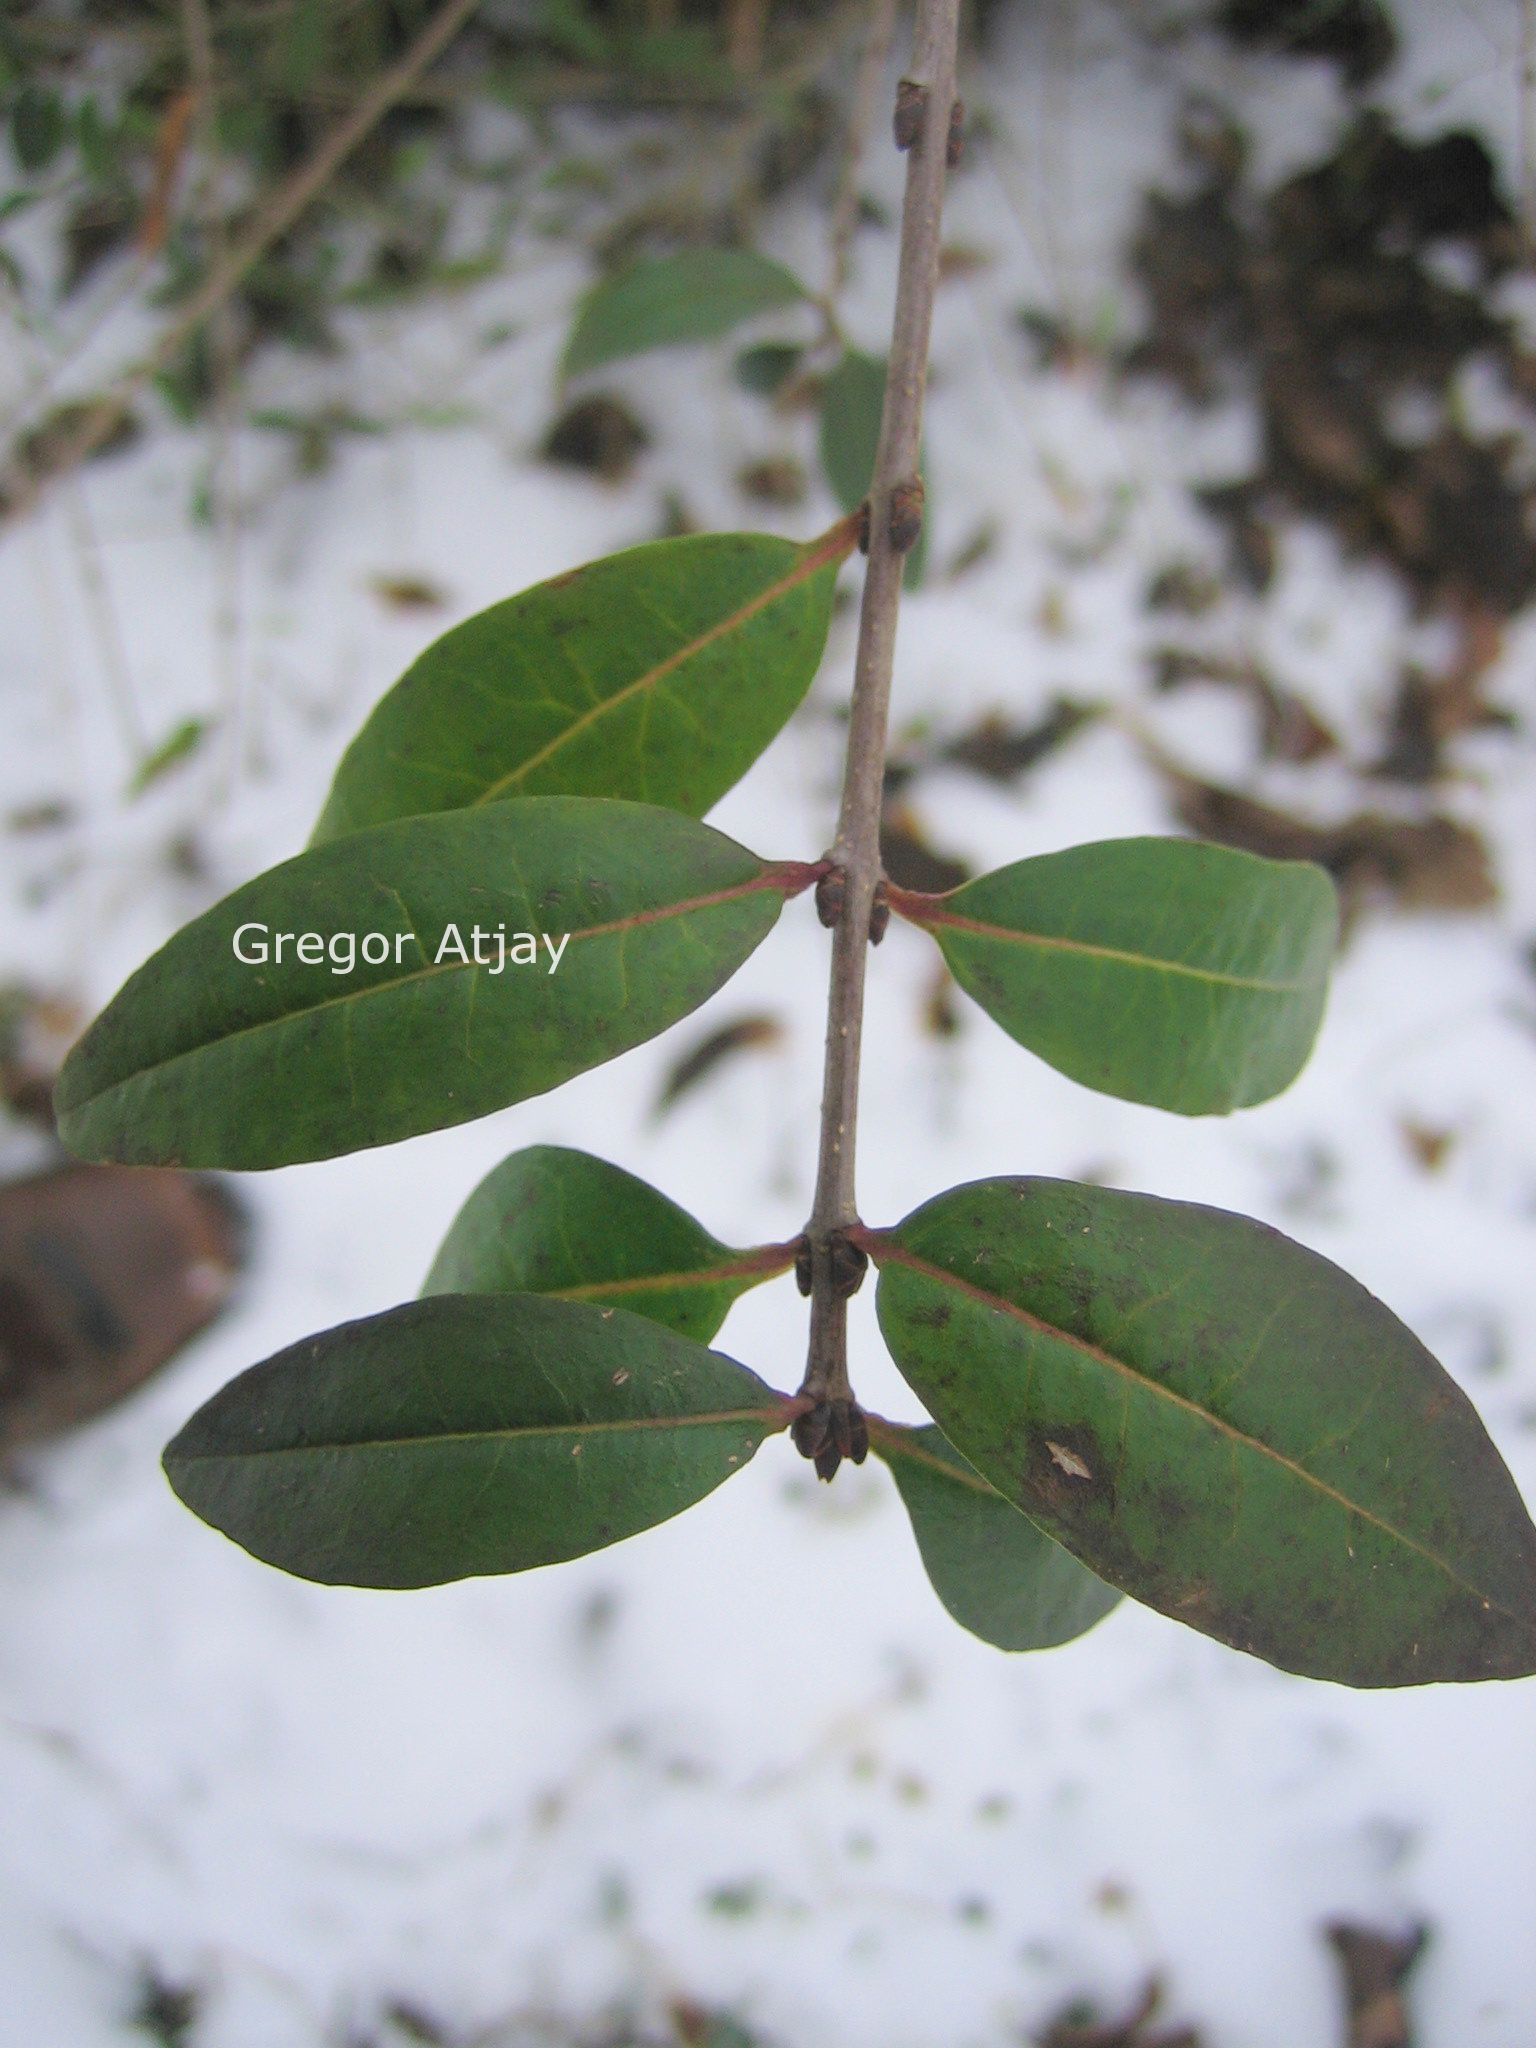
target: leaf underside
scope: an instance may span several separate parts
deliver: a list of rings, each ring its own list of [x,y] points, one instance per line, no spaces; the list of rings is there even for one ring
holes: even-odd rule
[[[561,364],[564,376],[573,377],[613,361],[661,347],[714,339],[759,314],[803,301],[807,295],[799,279],[781,265],[746,249],[698,248],[638,261],[596,284],[583,299]]]
[[[464,1121],[541,1092],[658,1034],[720,987],[770,930],[794,881],[708,826],[653,807],[576,798],[538,798],[383,826],[302,855],[258,877],[181,930],[133,976],[69,1056],[55,1095],[62,1140],[81,1157],[129,1162],[259,1169],[328,1157]],[[243,965],[232,953],[236,930],[259,922],[269,933],[380,934],[389,941],[386,961],[339,975],[330,960]],[[539,961],[494,972],[496,945],[487,935],[484,966],[438,957],[450,923],[471,951],[472,928],[538,935]],[[571,938],[553,975],[543,938]]]
[[[870,1418],[870,1447],[888,1464],[908,1512],[925,1569],[937,1595],[952,1617],[970,1632],[997,1647],[1014,1653],[1060,1646],[1087,1632],[1112,1610],[1121,1598],[991,1487],[935,1427],[909,1428]]]
[[[407,1588],[558,1563],[626,1538],[693,1505],[749,1461],[766,1434],[782,1427],[790,1405],[736,1362],[623,1310],[524,1296],[439,1296],[344,1325],[291,1347],[236,1378],[196,1414],[165,1451],[166,1474],[184,1504],[258,1558],[298,1576],[330,1584]]]
[[[716,1241],[693,1217],[642,1180],[592,1155],[565,1148],[537,1145],[512,1154],[489,1173],[466,1199],[441,1246],[422,1289],[423,1295],[531,1293],[621,1306],[703,1343],[715,1336],[737,1296],[793,1263],[789,1248],[776,1246],[743,1253]]]
[[[568,794],[624,798],[702,815],[742,776],[805,696],[824,652],[837,570],[853,539],[836,529],[808,547],[761,534],[714,534],[650,543],[595,562],[523,592],[467,620],[431,645],[378,704],[342,759],[311,845],[401,817],[475,806],[514,796]]]
[[[1173,838],[1134,838],[1092,844],[1020,862],[932,898],[892,890],[893,907],[931,932],[960,986],[1012,1037],[1072,1079],[1099,1091],[1186,1114],[1222,1113],[1268,1099],[1288,1086],[1306,1061],[1320,1024],[1337,932],[1336,898],[1327,874],[1308,863],[1268,861],[1233,849]]]
[[[1365,1687],[1518,1676],[1536,1671],[1536,1529],[1471,1404],[1427,1351],[1381,1303],[1332,1264],[1253,1221],[1213,1209],[1054,1180],[983,1181],[940,1196],[868,1244],[881,1267],[877,1312],[893,1357],[948,1438],[994,1487],[1108,1582],[1174,1618],[1291,1671]]]

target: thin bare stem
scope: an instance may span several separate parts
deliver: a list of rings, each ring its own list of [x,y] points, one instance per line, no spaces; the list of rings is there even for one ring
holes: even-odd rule
[[[866,953],[881,875],[879,840],[889,698],[904,559],[916,536],[912,514],[922,512],[918,460],[932,313],[938,278],[942,208],[955,88],[959,0],[919,0],[911,69],[898,98],[897,136],[910,138],[895,311],[880,438],[869,502],[869,560],[863,591],[841,811],[829,858],[839,880],[835,896],[823,888],[824,915],[838,914],[834,930],[817,1187],[807,1233],[811,1290],[811,1335],[803,1391],[845,1418],[851,1401],[846,1358],[846,1303],[862,1265],[843,1234],[856,1222],[855,1147]],[[813,1430],[796,1439],[812,1455]]]
[[[12,516],[29,509],[45,485],[70,472],[108,440],[135,395],[170,363],[183,344],[229,297],[245,275],[306,210],[351,153],[434,60],[480,4],[480,0],[446,0],[409,49],[371,88],[348,117],[338,123],[311,157],[269,197],[234,246],[165,326],[149,354],[123,373],[111,390],[91,405],[45,475],[24,473],[17,477],[7,508]]]
[[[81,480],[73,479],[65,499],[75,544],[80,580],[86,596],[88,613],[96,640],[102,672],[127,755],[136,766],[148,753],[148,739],[136,696],[121,623],[103,561],[102,549]]]
[[[241,659],[240,640],[240,549],[235,424],[238,353],[233,307],[226,297],[210,317],[213,394],[208,490],[215,549],[214,635],[223,731],[221,738],[222,763],[214,782],[214,801],[221,804],[238,769],[240,742]],[[206,0],[181,0],[181,18],[197,114],[196,131],[202,170],[196,201],[208,238],[215,271],[223,268],[226,252],[214,45]]]
[[[739,76],[746,78],[754,76],[761,69],[768,18],[768,0],[731,0],[727,32],[728,60]]]
[[[847,278],[851,248],[858,221],[860,171],[870,135],[894,29],[896,0],[872,0],[869,21],[849,111],[845,153],[830,233],[830,263],[827,299],[834,306]]]

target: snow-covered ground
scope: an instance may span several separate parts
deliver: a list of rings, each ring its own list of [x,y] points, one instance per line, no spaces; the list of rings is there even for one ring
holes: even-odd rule
[[[803,899],[733,983],[675,1033],[542,1099],[402,1147],[246,1180],[257,1251],[237,1309],[124,1408],[28,1462],[32,1491],[0,1500],[0,2043],[85,2048],[122,2041],[140,1967],[204,1987],[198,2048],[360,2041],[393,1997],[440,2015],[455,2039],[529,2009],[590,2015],[612,1996],[727,2002],[784,2048],[959,2048],[1002,2040],[1079,1990],[1113,2003],[1161,1968],[1173,2008],[1226,2048],[1289,2048],[1338,2036],[1334,1967],[1317,1929],[1330,1916],[1434,1924],[1414,1991],[1427,2048],[1527,2048],[1536,2037],[1536,1683],[1358,1695],[1289,1678],[1130,1605],[1067,1651],[1008,1659],[958,1631],[929,1592],[895,1488],[874,1462],[820,1489],[783,1439],[690,1515],[576,1566],[404,1596],[320,1589],[267,1572],[181,1509],[157,1467],[164,1439],[233,1372],[304,1334],[411,1294],[463,1195],[509,1149],[544,1140],[588,1147],[645,1176],[737,1244],[793,1235],[810,1202],[828,940]],[[100,1003],[179,922],[303,842],[343,742],[416,650],[456,616],[657,529],[671,490],[709,527],[766,523],[730,481],[743,460],[812,449],[809,421],[778,421],[730,383],[728,349],[648,359],[614,374],[656,433],[632,481],[613,490],[535,461],[580,261],[530,237],[504,276],[444,312],[373,319],[348,367],[268,368],[257,378],[389,412],[466,405],[478,423],[347,442],[327,476],[279,485],[281,437],[240,434],[233,486],[247,509],[233,543],[189,518],[207,441],[167,428],[0,540],[0,807],[67,799],[73,826],[5,842],[0,970]],[[1319,1051],[1285,1098],[1234,1119],[1187,1123],[1076,1090],[967,1008],[958,1040],[924,1034],[928,943],[898,927],[873,959],[859,1170],[865,1217],[891,1221],[941,1186],[1001,1171],[1089,1175],[1260,1215],[1348,1267],[1404,1317],[1467,1387],[1530,1501],[1536,1496],[1536,986],[1521,956],[1536,927],[1536,746],[1530,728],[1461,743],[1449,804],[1495,847],[1504,900],[1480,916],[1369,918],[1342,959]],[[942,294],[929,424],[937,566],[992,517],[998,549],[958,581],[938,575],[903,607],[894,723],[1037,716],[1057,689],[1126,703],[1192,768],[1251,778],[1252,718],[1229,692],[1148,696],[1146,582],[1171,556],[1219,553],[1185,486],[1243,465],[1253,422],[1193,419],[1158,392],[1031,366],[1010,314],[1023,298],[1128,330],[1135,307],[1116,259],[1146,179],[1170,174],[1170,133],[1192,63],[1253,122],[1266,177],[1329,142],[1342,104],[1327,68],[1131,46],[1113,16],[1042,8],[968,94],[996,128],[952,193],[950,232],[996,258]],[[1366,752],[1400,656],[1422,638],[1394,581],[1296,530],[1265,601],[1231,600],[1221,623]],[[956,774],[925,779],[914,799],[935,841],[982,866],[1098,836],[1172,828],[1163,790],[1124,729],[1101,725],[1061,749],[1013,794]],[[1514,171],[1518,7],[1421,5],[1385,97],[1414,128],[1475,118]],[[808,705],[714,818],[765,855],[814,858],[830,834],[853,625],[844,615]],[[782,1046],[724,1067],[663,1121],[651,1106],[680,1044],[758,1009],[784,1020]],[[786,1388],[802,1367],[805,1307],[784,1281],[739,1304],[719,1344]],[[125,725],[159,738],[188,713],[224,720],[200,753],[131,803]],[[854,1304],[854,1378],[867,1404],[901,1418],[919,1412],[878,1343],[870,1287]],[[848,323],[872,347],[889,319],[893,237],[861,236]],[[1513,629],[1490,693],[1530,715],[1536,620]],[[435,616],[389,612],[370,579],[404,571],[442,583],[452,608]],[[823,223],[807,209],[771,224],[776,250],[821,275]],[[1281,801],[1350,801],[1343,775],[1261,781]],[[1438,1172],[1415,1161],[1404,1119],[1455,1134]],[[901,166],[877,147],[868,182],[894,202]],[[809,534],[833,515],[821,497],[777,524]]]

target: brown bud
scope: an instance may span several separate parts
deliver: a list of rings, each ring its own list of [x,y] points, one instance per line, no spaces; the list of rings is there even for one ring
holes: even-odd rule
[[[831,1420],[829,1403],[822,1401],[797,1418],[791,1427],[791,1439],[799,1453],[807,1459],[818,1459],[831,1443]]]
[[[846,1454],[853,1464],[860,1465],[866,1460],[869,1448],[869,1439],[866,1421],[863,1412],[855,1403],[850,1406],[849,1431],[849,1446]]]
[[[904,555],[914,547],[922,532],[925,497],[925,487],[921,477],[912,477],[896,485],[891,492],[888,528],[889,541],[894,552]]]
[[[870,944],[877,946],[881,943],[889,924],[891,912],[883,879],[878,885],[871,909],[868,935]]]
[[[893,134],[897,149],[904,152],[912,147],[920,138],[928,95],[928,88],[914,80],[903,78],[898,82],[893,120]]]
[[[851,1448],[850,1402],[839,1398],[829,1403],[831,1432],[831,1439],[840,1456],[847,1456]]]
[[[856,1402],[851,1400],[835,1400],[830,1403],[830,1444],[817,1461],[818,1472],[822,1472],[822,1461],[827,1461],[829,1468],[821,1475],[830,1479],[838,1461],[845,1458],[856,1465],[863,1464],[868,1454],[868,1433],[864,1415]]]
[[[951,170],[957,168],[963,156],[965,107],[962,99],[956,98],[951,107],[946,143],[946,166]]]
[[[833,1293],[840,1298],[850,1297],[860,1289],[868,1264],[868,1255],[839,1231],[833,1233],[830,1242]]]
[[[791,1430],[791,1438],[800,1454],[813,1462],[819,1478],[830,1481],[844,1458],[857,1465],[864,1462],[868,1454],[868,1429],[863,1413],[855,1401],[842,1398],[823,1402],[796,1420]]]
[[[846,899],[846,874],[842,868],[832,868],[819,879],[816,885],[814,900],[819,921],[826,928],[835,928],[841,919]]]
[[[867,556],[869,552],[871,523],[871,511],[869,499],[867,497],[859,507],[858,546],[860,552]]]
[[[813,1283],[812,1256],[809,1240],[803,1236],[797,1244],[795,1256],[794,1271],[797,1286],[802,1296],[809,1297],[812,1292]]]

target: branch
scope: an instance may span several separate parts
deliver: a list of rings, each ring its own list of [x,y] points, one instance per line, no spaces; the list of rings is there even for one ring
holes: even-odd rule
[[[922,496],[918,459],[932,312],[938,278],[942,205],[952,126],[960,119],[955,84],[959,0],[919,0],[911,71],[898,90],[895,129],[898,147],[910,145],[894,321],[880,438],[869,500],[869,561],[863,590],[842,801],[837,831],[829,856],[834,871],[818,887],[818,910],[834,928],[817,1187],[807,1231],[811,1325],[809,1355],[802,1391],[818,1404],[796,1424],[795,1442],[829,1479],[842,1455],[863,1458],[864,1427],[847,1379],[846,1300],[859,1284],[866,1260],[845,1234],[857,1221],[855,1169],[858,1087],[867,943],[881,931],[879,839],[889,698],[904,559],[921,530]]]
[[[466,22],[481,0],[446,0],[408,51],[379,79],[346,119],[335,127],[311,157],[261,207],[245,233],[164,328],[148,355],[124,372],[110,391],[84,408],[79,424],[63,443],[44,474],[22,470],[5,500],[6,517],[27,511],[47,484],[72,471],[113,435],[134,396],[169,364],[183,344],[230,296],[245,275],[294,224],[343,163]]]
[[[857,225],[860,194],[859,176],[894,29],[895,0],[872,0],[871,12],[849,111],[844,163],[833,212],[830,240],[830,272],[826,297],[829,305],[834,305],[847,280],[851,248]]]

